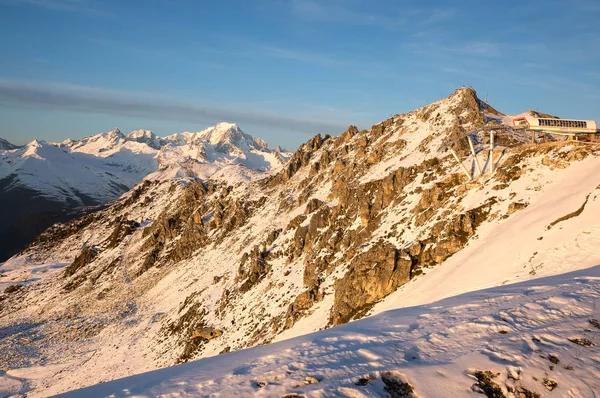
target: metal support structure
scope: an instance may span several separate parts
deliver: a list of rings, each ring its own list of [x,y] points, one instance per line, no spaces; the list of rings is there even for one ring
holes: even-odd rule
[[[493,167],[494,169],[493,160],[494,138],[494,134],[491,130],[490,132],[490,142],[489,155],[488,160],[489,158],[488,164],[489,162],[489,168],[488,168],[490,176],[492,173],[493,175]]]
[[[451,152],[455,159],[461,167],[464,172],[470,181],[472,178],[472,176],[471,175],[463,164],[460,160],[454,149],[451,148]]]
[[[479,164],[477,157],[472,140],[470,136],[467,136],[467,138],[470,148],[471,153],[475,162],[476,167],[478,174],[478,175],[482,175],[482,171]]]

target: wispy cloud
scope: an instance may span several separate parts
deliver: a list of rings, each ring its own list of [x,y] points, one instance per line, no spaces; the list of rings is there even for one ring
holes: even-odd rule
[[[369,13],[353,9],[347,2],[340,3],[333,1],[292,0],[291,5],[293,13],[304,18],[325,22],[329,22],[333,21],[356,26],[371,26],[376,25],[389,28],[396,27],[405,20],[399,18]]]
[[[595,0],[592,1],[588,0],[578,0],[574,1],[571,1],[569,5],[571,7],[572,7],[579,12],[585,12],[600,13],[600,4]]]
[[[151,94],[108,90],[93,87],[64,84],[55,84],[0,80],[0,104],[6,106],[33,107],[91,114],[108,114],[141,117],[157,120],[170,120],[194,123],[203,123],[227,120],[242,124],[249,124],[311,134],[318,132],[336,132],[344,130],[346,124],[333,120],[321,120],[310,117],[298,117],[276,114],[265,110],[245,109],[232,109],[212,105],[188,103],[183,101]]]
[[[94,2],[87,0],[0,0],[0,4],[15,5],[26,5],[39,7],[51,10],[70,12],[76,12],[101,15],[108,15],[107,11],[100,7],[98,2]]]
[[[317,0],[291,0],[290,4],[292,12],[299,17],[320,22],[333,22],[346,25],[382,28],[388,30],[403,30],[410,26],[418,26],[422,27],[452,19],[455,15],[455,10],[448,8],[436,8],[396,7],[388,8],[385,13],[376,13],[372,3],[364,1]]]
[[[415,54],[437,56],[460,56],[483,57],[496,57],[502,55],[502,45],[499,43],[486,41],[464,42],[442,43],[431,41],[426,42],[414,41],[406,46]]]
[[[287,49],[269,45],[256,44],[252,47],[257,51],[267,56],[301,62],[331,68],[337,68],[345,66],[349,66],[345,62],[338,58],[315,52],[311,52],[295,49]]]
[[[424,21],[430,24],[437,23],[444,21],[449,20],[455,17],[456,11],[452,9],[434,8],[433,10],[427,11],[427,14],[425,16]]]
[[[363,61],[357,62],[354,54],[332,53],[328,53],[306,50],[301,48],[289,47],[281,47],[273,44],[263,43],[242,39],[235,39],[231,41],[234,43],[236,48],[242,48],[243,50],[230,51],[228,56],[252,59],[259,57],[265,57],[269,58],[295,62],[333,70],[342,70],[346,73],[350,73],[363,78],[374,79],[392,79],[401,80],[402,76],[394,72],[394,68],[392,63],[385,60],[379,59],[374,55],[370,56],[363,54]]]

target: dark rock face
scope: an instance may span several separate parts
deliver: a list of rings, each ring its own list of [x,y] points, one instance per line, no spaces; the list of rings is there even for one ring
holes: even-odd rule
[[[309,163],[315,151],[317,151],[330,136],[320,137],[322,135],[318,134],[301,147],[298,150],[289,161],[281,176],[282,181],[288,181],[301,168]]]
[[[528,203],[524,202],[514,202],[510,204],[508,208],[508,213],[509,215],[514,213],[520,210],[525,209],[528,205]]]
[[[293,303],[289,305],[285,318],[285,323],[284,328],[287,329],[291,328],[295,322],[305,315],[306,311],[313,307],[314,304],[322,300],[323,296],[319,291],[318,286],[314,286],[313,288],[304,292],[297,296]]]
[[[187,187],[184,193],[174,206],[174,211],[164,213],[143,231],[145,258],[143,264],[135,276],[140,276],[159,262],[174,264],[190,256],[199,248],[205,244],[205,226],[200,216],[209,211],[209,204],[202,199],[209,193],[208,184],[196,182]],[[168,246],[171,250],[165,251]]]
[[[414,392],[414,387],[400,377],[396,373],[392,372],[384,372],[381,374],[381,378],[385,386],[385,390],[389,394],[391,398],[411,398],[415,397]]]
[[[261,250],[256,246],[249,254],[245,254],[242,258],[242,261],[238,270],[238,276],[240,280],[244,280],[239,289],[241,293],[243,293],[249,290],[258,283],[268,274],[271,269],[267,261],[267,253],[265,250]]]
[[[176,321],[162,328],[162,334],[178,336],[180,344],[184,346],[182,354],[178,358],[177,363],[183,363],[189,361],[202,347],[207,342],[222,335],[222,331],[206,325],[204,320],[205,312],[202,308],[201,303],[193,303],[188,308],[186,312]],[[195,296],[189,296],[180,308],[180,312],[184,310],[191,300],[192,302]]]
[[[113,248],[118,246],[122,241],[126,237],[133,233],[140,225],[139,223],[133,220],[118,220],[115,227],[112,232],[108,239],[107,248]]]
[[[18,285],[11,285],[9,286],[4,289],[4,293],[7,294],[13,293],[18,291],[24,286],[22,285],[16,284]]]
[[[389,243],[379,242],[365,252],[358,254],[350,264],[349,269],[345,276],[335,283],[335,303],[331,313],[330,321],[334,326],[347,322],[362,311],[369,309],[372,304],[391,293],[403,284],[409,281],[412,263],[410,256],[406,253],[399,251]]]
[[[66,278],[73,276],[78,270],[84,267],[88,264],[92,262],[98,253],[96,249],[92,247],[85,247],[82,251],[79,256],[78,255],[70,266],[66,267],[63,276]]]
[[[506,398],[506,397],[499,384],[493,380],[499,375],[486,370],[487,371],[478,371],[474,372],[473,376],[477,379],[477,383],[472,386],[472,390],[480,393],[485,395],[489,398]]]

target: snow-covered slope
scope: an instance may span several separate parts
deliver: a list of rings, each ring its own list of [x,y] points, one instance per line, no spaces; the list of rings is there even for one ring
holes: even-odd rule
[[[60,202],[71,202],[77,205],[99,204],[113,199],[137,184],[142,178],[158,167],[155,159],[156,151],[143,144],[125,142],[120,138],[108,138],[103,134],[95,137],[99,139],[92,142],[77,142],[65,147],[58,147],[43,141],[35,140],[24,147],[16,150],[0,153],[0,180],[12,177],[17,179],[9,189],[23,186],[39,192],[39,194]]]
[[[2,288],[10,288],[0,303],[0,358],[8,371],[2,382],[22,378],[21,391],[43,396],[177,364],[299,336],[373,315],[373,329],[381,329],[382,351],[394,338],[399,360],[412,352],[434,373],[448,363],[449,380],[458,380],[457,372],[472,368],[497,371],[477,356],[453,356],[439,347],[457,347],[461,342],[434,333],[461,327],[471,310],[456,308],[456,301],[444,302],[450,310],[422,309],[424,326],[439,321],[443,327],[413,328],[420,316],[407,310],[384,326],[387,310],[428,304],[476,290],[559,274],[600,264],[596,240],[599,187],[594,171],[600,166],[600,147],[578,142],[550,142],[536,145],[509,126],[498,132],[493,158],[489,160],[484,126],[498,126],[505,116],[478,100],[473,90],[461,88],[447,98],[407,114],[397,115],[362,132],[353,126],[337,137],[318,135],[299,148],[282,169],[254,175],[250,167],[228,165],[202,182],[189,177],[146,180],[105,210],[46,231],[30,249],[0,267]],[[283,364],[297,353],[304,359],[291,366],[321,367],[323,351],[295,347],[303,338],[289,342],[293,350],[276,355],[267,347],[230,356],[237,366],[218,369],[242,392],[277,396],[284,391],[299,391],[288,377],[278,387],[274,378],[263,381],[241,363],[263,357]],[[349,339],[340,339],[340,352],[331,358],[333,371],[308,389],[325,389],[321,396],[332,396],[335,387],[353,388],[349,378],[387,370],[376,366],[383,361],[381,352],[371,346],[362,358]],[[227,378],[218,381],[208,369],[227,360],[219,358],[210,364],[177,368],[154,375],[166,383],[158,391],[197,394],[223,388]],[[163,139],[184,147],[197,138],[226,163],[228,158],[211,145],[212,134],[187,133]],[[467,329],[475,334],[468,352],[484,352],[493,319],[483,319],[481,329]],[[513,351],[527,336],[516,326],[496,353]],[[464,137],[471,133],[484,174],[478,175]],[[520,365],[536,377],[542,371],[532,352]],[[197,155],[190,149],[187,168],[199,167],[212,151]],[[410,376],[419,395],[432,396],[425,379]],[[448,149],[457,151],[475,178],[468,180]],[[206,384],[182,385],[178,369],[190,369],[189,377]],[[372,396],[384,386],[376,381],[363,390]],[[508,304],[530,306],[525,298],[506,298]],[[261,389],[245,383],[251,380],[272,384]],[[585,377],[580,384],[566,380],[573,389],[590,385]],[[164,170],[180,170],[180,164],[167,162]],[[495,316],[484,307],[473,316]],[[412,350],[410,332],[422,343]],[[147,390],[130,380],[133,392]],[[368,319],[356,324],[371,331]],[[357,357],[367,365],[352,368]],[[426,341],[441,344],[427,351]],[[316,337],[335,335],[337,328]],[[482,291],[465,297],[472,302]],[[351,324],[339,333],[353,330]]]
[[[593,397],[600,389],[600,314],[597,303],[600,298],[600,265],[584,270],[463,294],[429,304],[392,310],[346,325],[280,342],[138,375],[65,394],[60,397],[191,396],[241,396],[282,397],[287,395],[297,397],[476,397],[488,391],[490,397]],[[559,266],[579,268],[575,260]],[[14,380],[15,390],[21,386]]]

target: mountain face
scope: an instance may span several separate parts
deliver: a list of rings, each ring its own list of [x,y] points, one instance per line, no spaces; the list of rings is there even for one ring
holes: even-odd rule
[[[262,144],[225,125],[202,132],[167,136],[158,156],[157,172],[103,210],[46,230],[30,248],[1,266],[0,288],[7,288],[0,306],[0,322],[5,338],[0,340],[0,359],[6,369],[52,367],[53,373],[28,382],[31,396],[43,396],[181,363],[299,336],[400,307],[419,306],[462,293],[589,267],[600,261],[594,242],[600,193],[594,172],[600,165],[600,148],[576,142],[530,144],[527,136],[511,127],[510,118],[481,102],[472,89],[460,89],[447,98],[406,114],[396,115],[362,132],[353,126],[337,137],[317,135],[299,148],[282,169],[259,173],[250,172],[261,160],[249,155],[230,161],[237,148],[260,151]],[[462,351],[427,348],[444,336],[428,335],[413,346],[394,347],[390,336],[415,331],[426,318],[404,323],[400,320],[380,337],[395,357],[418,361],[433,373],[434,367],[455,359],[469,369],[482,362],[473,357],[452,357]],[[322,336],[321,344],[338,335],[345,336],[339,350],[367,338],[347,328]],[[316,352],[305,337],[294,342],[299,365],[288,369],[302,371],[303,353]],[[232,369],[232,379],[248,377],[263,366],[257,363]],[[491,163],[487,158],[489,134],[483,128],[505,126],[496,133],[496,146]],[[211,161],[226,165],[203,181],[188,176],[205,170]],[[465,137],[468,133],[474,141],[483,175],[478,175]],[[369,363],[355,371],[368,373],[381,356],[362,351]],[[475,177],[468,179],[449,151],[453,148]],[[502,358],[494,345],[479,348],[488,357]],[[485,322],[505,316],[481,312]],[[458,324],[449,324],[444,330],[463,333]],[[351,388],[356,382],[346,378],[338,386]],[[470,308],[453,302],[466,318]],[[295,384],[281,384],[289,392],[297,393]],[[430,316],[440,316],[440,307],[433,307]],[[574,256],[573,247],[580,247],[585,254]],[[258,378],[251,387],[258,392]],[[510,363],[519,366],[515,355]],[[517,336],[531,342],[531,336]]]
[[[228,129],[223,129],[223,140],[203,136],[207,130],[200,133],[184,133],[196,138],[193,142],[182,142],[158,138],[152,132],[145,130],[134,131],[126,136],[118,129],[78,140],[66,140],[58,145],[36,140],[21,148],[14,148],[0,151],[0,185],[3,193],[0,198],[0,205],[11,212],[3,212],[0,233],[3,243],[0,247],[0,261],[21,249],[37,235],[54,222],[63,222],[82,212],[73,210],[85,206],[97,206],[116,198],[130,189],[151,173],[163,173],[165,168],[184,169],[187,177],[207,178],[228,164],[247,163],[251,167],[255,165],[246,158],[264,160],[259,165],[262,171],[281,166],[286,158],[278,158],[268,145],[248,147],[247,142],[259,142],[245,134],[235,125],[227,125],[247,141],[239,142],[227,136]],[[220,148],[227,162],[215,156],[196,159],[196,155],[207,151],[214,152],[213,148]],[[186,167],[191,164],[197,167]]]
[[[251,175],[270,170],[282,166],[292,154],[270,149],[268,144],[262,140],[244,133],[237,125],[228,123],[220,123],[197,133],[182,133],[168,136],[164,138],[165,144],[157,155],[159,166],[157,172],[150,175],[148,179],[170,179],[176,177],[184,177],[195,176],[205,180],[210,177],[225,178],[225,173],[241,174],[239,168],[243,166],[247,179],[251,179]],[[220,176],[215,176],[216,171],[221,171]]]
[[[10,150],[18,148],[18,146],[12,144],[6,140],[0,137],[0,150]]]

